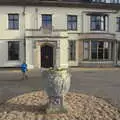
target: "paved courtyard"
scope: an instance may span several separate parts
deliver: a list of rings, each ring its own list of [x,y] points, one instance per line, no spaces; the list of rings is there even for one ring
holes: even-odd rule
[[[73,91],[83,93],[90,95],[94,95],[105,99],[116,106],[120,108],[120,69],[111,68],[109,69],[93,69],[95,68],[90,69],[84,68],[86,69],[77,68],[71,70],[72,76],[71,86],[70,91]],[[33,91],[35,91],[46,88],[45,87],[45,82],[42,77],[41,75],[41,71],[39,70],[35,70],[29,71],[28,76],[29,74],[29,79],[27,80],[22,80],[21,78],[22,76],[20,71],[12,71],[0,70],[0,101],[1,103],[5,101],[6,100],[18,95]]]

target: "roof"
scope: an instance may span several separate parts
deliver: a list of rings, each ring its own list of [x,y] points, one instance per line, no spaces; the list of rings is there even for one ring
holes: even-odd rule
[[[93,3],[89,1],[91,0],[0,0],[0,5],[15,5],[15,6],[19,5],[22,6],[20,5],[25,6],[51,6],[66,7],[74,7],[89,8],[94,8],[99,9],[97,8],[102,9],[109,9],[120,10],[120,4],[104,3]]]

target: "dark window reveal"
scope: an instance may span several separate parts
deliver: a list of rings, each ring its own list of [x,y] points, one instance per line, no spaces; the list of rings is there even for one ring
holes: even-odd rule
[[[76,55],[76,51],[75,53],[76,49],[76,41],[74,40],[70,40],[69,43],[69,60],[75,60]]]
[[[19,60],[19,41],[9,41],[8,44],[8,60]]]

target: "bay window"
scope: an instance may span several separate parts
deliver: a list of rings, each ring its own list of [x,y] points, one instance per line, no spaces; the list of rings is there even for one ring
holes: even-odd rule
[[[90,19],[91,21],[91,23],[90,30],[95,31],[105,31],[106,29],[106,24],[107,16],[105,15],[91,15]]]
[[[112,42],[102,41],[101,41],[90,40],[86,42],[85,40],[83,44],[84,46],[84,60],[112,60],[112,56],[113,44]],[[87,45],[87,50],[86,47],[86,43]]]

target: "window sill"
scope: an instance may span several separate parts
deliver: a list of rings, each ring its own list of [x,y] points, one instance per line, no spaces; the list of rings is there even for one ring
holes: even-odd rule
[[[96,31],[101,31],[99,32],[107,31],[105,30],[89,30],[93,32]]]
[[[19,29],[6,29],[11,31],[13,30],[14,31],[19,31]]]
[[[19,62],[21,60],[8,60],[8,62]]]
[[[70,62],[75,62],[77,60],[67,60]]]
[[[101,62],[110,61],[114,61],[112,60],[82,60],[84,61],[95,62]]]
[[[69,31],[79,31],[77,29],[73,30],[69,29],[66,30]]]

